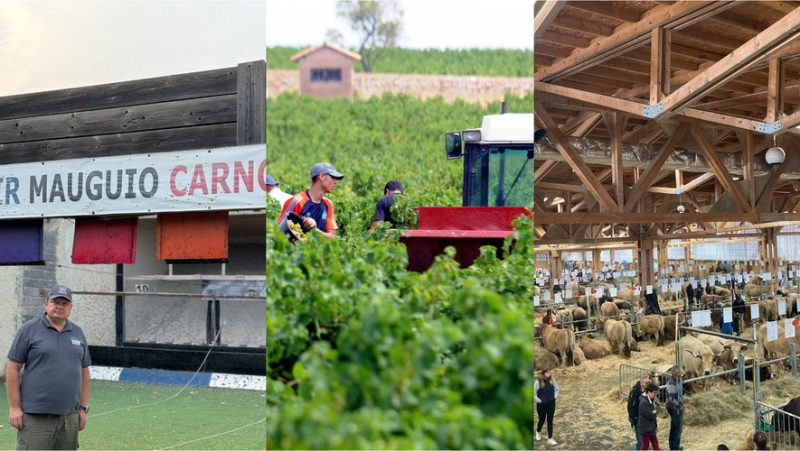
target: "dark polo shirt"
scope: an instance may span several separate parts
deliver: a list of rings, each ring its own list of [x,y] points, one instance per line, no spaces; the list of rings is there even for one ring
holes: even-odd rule
[[[52,327],[44,314],[39,317],[25,323],[17,333],[7,357],[10,360],[24,365],[20,383],[22,409],[24,413],[63,415],[76,412],[79,405],[82,387],[82,369],[90,366],[91,362],[87,342],[81,328],[68,320],[61,332]]]

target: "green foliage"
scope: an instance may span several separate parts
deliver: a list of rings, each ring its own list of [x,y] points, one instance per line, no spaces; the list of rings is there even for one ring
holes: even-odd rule
[[[387,50],[376,63],[371,72],[375,73],[416,74],[495,76],[510,77],[533,77],[533,54],[532,50],[516,49],[422,49],[392,48]],[[267,69],[297,69],[299,65],[291,61],[291,56],[307,47],[291,47],[278,46],[267,48]],[[360,64],[354,64],[355,72],[364,72]]]
[[[385,182],[395,178],[405,183],[406,195],[397,197],[393,213],[414,227],[414,205],[460,206],[462,163],[445,160],[443,133],[479,126],[483,115],[501,110],[497,103],[485,109],[467,103],[446,104],[440,99],[423,101],[403,95],[363,101],[323,100],[284,94],[268,101],[268,167],[286,192],[297,192],[310,186],[309,169],[314,162],[329,161],[346,176],[331,195],[340,229],[337,239],[330,240],[317,233],[308,234],[308,241],[291,244],[277,229],[278,203],[268,204],[267,338],[267,449],[447,449],[530,449],[533,445],[532,433],[533,379],[533,222],[528,216],[518,219],[515,234],[504,243],[505,259],[499,260],[493,247],[484,247],[475,265],[461,270],[450,247],[425,274],[408,272],[406,247],[398,241],[398,233],[383,226],[367,234]],[[509,98],[511,111],[530,111],[532,99]]]

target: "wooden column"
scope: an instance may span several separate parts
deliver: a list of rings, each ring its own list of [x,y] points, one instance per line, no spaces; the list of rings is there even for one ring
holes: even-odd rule
[[[562,265],[561,252],[557,250],[550,250],[550,287],[552,291],[555,278],[560,278],[562,271]]]
[[[593,272],[596,272],[594,273],[600,272],[603,266],[601,259],[601,251],[598,249],[592,249],[592,264]]]

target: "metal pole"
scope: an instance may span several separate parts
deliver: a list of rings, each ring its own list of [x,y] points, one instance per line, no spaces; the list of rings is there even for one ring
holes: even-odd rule
[[[745,394],[745,360],[744,355],[740,352],[738,356],[739,362],[738,367],[739,371],[740,391],[742,395]]]

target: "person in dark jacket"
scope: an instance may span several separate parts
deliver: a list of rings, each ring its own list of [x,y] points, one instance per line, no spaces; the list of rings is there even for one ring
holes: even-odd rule
[[[691,305],[693,305],[694,301],[694,288],[693,288],[691,283],[689,283],[686,288],[687,302],[687,304],[683,311],[688,311]]]
[[[741,295],[737,294],[734,300],[732,305],[732,309],[734,317],[733,326],[733,330],[736,335],[739,336],[741,335],[741,330],[742,322],[744,318],[745,310],[745,303],[742,298]]]
[[[641,434],[638,428],[639,406],[642,396],[645,392],[650,382],[649,376],[645,375],[633,386],[629,394],[627,406],[629,421],[634,431],[636,438],[636,450],[640,449],[642,444]]]
[[[676,365],[670,369],[671,376],[667,384],[667,400],[666,404],[667,410],[671,418],[669,438],[669,450],[678,450],[682,449],[680,445],[682,432],[684,407],[683,398],[683,385],[682,378],[684,373],[682,369]]]
[[[535,435],[536,440],[541,440],[541,430],[546,418],[547,424],[548,439],[547,442],[550,446],[558,444],[553,438],[553,420],[556,404],[556,400],[559,394],[559,388],[549,369],[543,369],[541,372],[541,378],[537,378],[534,383],[534,392],[538,415],[539,419]]]
[[[640,401],[639,405],[638,428],[641,434],[642,438],[641,450],[648,450],[651,443],[654,450],[660,450],[657,435],[657,415],[660,408],[655,399],[659,389],[657,385],[650,383],[647,388],[645,393]]]

